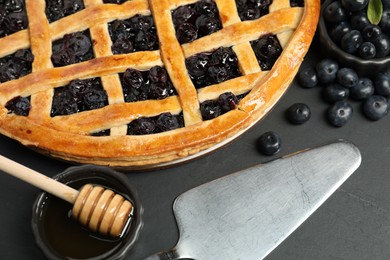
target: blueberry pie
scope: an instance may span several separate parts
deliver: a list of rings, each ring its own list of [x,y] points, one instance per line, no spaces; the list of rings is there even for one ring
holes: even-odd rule
[[[309,47],[317,25],[320,6],[320,0],[71,0],[0,0],[0,133],[48,155],[78,163],[131,167],[149,167],[188,159],[220,146],[238,136],[266,115],[283,94],[294,77]]]

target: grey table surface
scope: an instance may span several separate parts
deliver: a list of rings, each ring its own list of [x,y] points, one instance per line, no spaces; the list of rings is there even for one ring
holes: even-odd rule
[[[326,120],[325,113],[329,105],[321,100],[320,89],[303,89],[294,81],[286,94],[267,117],[232,143],[211,154],[188,163],[167,169],[136,173],[132,172],[125,173],[138,191],[145,210],[144,215],[144,225],[138,240],[126,259],[141,259],[155,252],[172,248],[177,242],[178,234],[172,210],[173,201],[180,194],[201,184],[236,171],[297,151],[341,139],[352,141],[361,151],[362,155],[362,163],[359,169],[302,225],[267,257],[267,260],[298,259],[333,259],[344,260],[367,259],[390,259],[390,115],[377,122],[368,121],[361,113],[360,103],[351,101],[354,108],[354,115],[348,124],[341,128],[332,127]],[[41,191],[21,181],[0,172],[0,199],[1,203],[0,220],[1,225],[0,240],[0,259],[44,259],[43,255],[35,243],[30,225],[33,201]],[[5,137],[0,136],[0,153],[48,176],[53,176],[72,165],[40,155]],[[255,140],[263,133],[271,130],[279,133],[283,141],[281,153],[271,157],[262,155],[256,150]],[[312,117],[307,123],[298,126],[289,124],[285,117],[285,110],[295,102],[303,102],[309,105],[312,111]],[[321,56],[316,41],[302,65],[304,67],[313,65]]]

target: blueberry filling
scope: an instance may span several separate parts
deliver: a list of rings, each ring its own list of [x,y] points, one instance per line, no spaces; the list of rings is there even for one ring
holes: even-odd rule
[[[272,0],[236,0],[237,9],[240,17],[242,21],[250,20],[254,20],[259,18],[269,13],[269,7],[272,3]]]
[[[201,88],[210,85],[216,84],[241,76],[241,73],[238,66],[238,60],[236,55],[231,47],[221,47],[213,52],[207,53],[201,53],[190,57],[186,59],[186,66],[191,79],[196,88]]]
[[[52,103],[51,114],[52,117],[62,115],[68,115],[84,111],[92,110],[104,107],[104,106],[108,105],[108,100],[106,92],[103,88],[101,82],[100,78],[91,78],[93,79],[79,80],[74,80],[70,82],[70,84],[63,87],[56,88],[54,94]]]
[[[290,6],[293,7],[304,7],[304,0],[290,0]]]
[[[55,67],[60,67],[85,61],[93,59],[94,57],[91,38],[90,37],[89,30],[84,30],[86,31],[73,33],[71,34],[67,34],[61,39],[54,41],[52,45],[52,54],[51,58],[52,62]]]
[[[75,0],[71,1],[67,0],[46,0],[46,15],[50,23],[58,20],[62,18],[75,13],[85,8],[82,0]]]
[[[221,29],[222,27],[221,20],[220,22],[218,9],[214,1],[210,0],[203,0],[192,4],[178,7],[178,8],[172,11],[172,17],[178,41],[182,44],[191,42],[204,36],[209,35]]]
[[[200,106],[201,113],[203,120],[208,120],[213,119],[227,112],[236,108],[240,100],[237,96],[230,92],[227,92],[220,95],[217,100],[207,100],[201,103]]]
[[[31,108],[30,99],[30,97],[25,97],[17,96],[6,103],[5,107],[9,110],[10,113],[15,113],[16,115],[27,116],[28,116],[29,112]]]
[[[135,52],[140,51],[150,51],[159,49],[159,45],[158,38],[154,21],[152,16],[145,16],[137,15],[129,19],[123,20],[116,20],[112,22],[108,25],[109,30],[113,45],[111,47],[113,54],[123,54]]]
[[[129,68],[122,74],[120,76],[122,86],[125,102],[133,102],[151,99],[152,100],[156,100],[163,99],[170,96],[176,95],[176,91],[171,81],[167,72],[163,67],[156,66],[147,71],[141,71]]]
[[[128,124],[128,128],[127,135],[142,135],[158,133],[164,132],[172,130],[179,128],[184,127],[184,120],[182,114],[174,115],[168,112],[154,117],[141,117],[132,121]]]
[[[0,82],[4,82],[12,80],[17,79],[31,73],[32,71],[32,63],[34,59],[33,55],[29,49],[21,49],[14,53],[1,58],[0,59]]]
[[[0,38],[14,33],[27,28],[28,24],[28,21],[25,8],[25,0],[2,0],[0,3]]]
[[[91,133],[91,136],[97,136],[95,137],[105,136],[109,136],[111,131],[109,130],[111,129],[107,129],[97,132]]]
[[[129,0],[103,0],[103,3],[108,3],[117,4],[121,4]]]
[[[268,34],[261,37],[257,40],[251,42],[252,47],[257,58],[262,71],[271,70],[274,64],[279,57],[282,52],[282,48],[276,36],[272,34]]]

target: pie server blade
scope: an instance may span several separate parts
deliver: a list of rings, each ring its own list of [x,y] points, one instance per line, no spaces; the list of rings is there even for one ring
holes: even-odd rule
[[[176,247],[167,252],[162,252],[146,258],[149,260],[166,259],[224,260],[228,259],[257,260],[264,258],[310,216],[361,164],[361,156],[357,147],[345,140],[297,153],[223,177],[190,190],[176,198],[173,207],[179,230],[180,237]]]

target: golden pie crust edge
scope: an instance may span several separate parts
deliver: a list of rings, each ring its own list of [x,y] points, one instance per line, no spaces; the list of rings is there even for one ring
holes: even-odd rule
[[[34,122],[31,118],[9,114],[5,107],[0,107],[0,133],[18,141],[24,145],[50,156],[68,161],[86,164],[104,165],[118,167],[152,167],[162,163],[171,162],[199,153],[243,132],[266,116],[266,115],[283,95],[294,78],[310,46],[318,23],[320,4],[319,0],[306,0],[303,15],[299,25],[295,31],[292,38],[271,70],[267,75],[256,80],[252,91],[242,100],[237,108],[212,120],[200,122],[186,127],[158,134],[135,136],[118,136],[96,137],[63,132]]]

